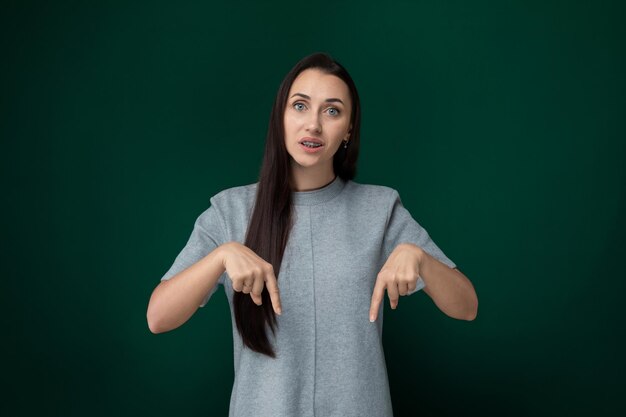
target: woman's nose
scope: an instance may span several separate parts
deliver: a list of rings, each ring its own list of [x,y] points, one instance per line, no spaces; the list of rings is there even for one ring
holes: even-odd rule
[[[321,131],[321,125],[319,120],[319,116],[313,113],[310,119],[307,123],[308,123],[308,128],[306,129],[310,131],[314,131],[318,132]]]

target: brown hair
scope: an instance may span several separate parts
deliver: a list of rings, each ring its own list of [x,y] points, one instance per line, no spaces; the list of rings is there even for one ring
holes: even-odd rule
[[[346,83],[350,91],[352,104],[350,141],[346,149],[342,143],[333,158],[333,168],[336,175],[346,181],[355,177],[360,141],[360,102],[356,87],[351,77],[342,65],[325,53],[318,52],[307,56],[300,60],[287,74],[280,85],[272,109],[266,139],[264,155],[260,171],[254,207],[248,227],[244,244],[262,258],[272,265],[280,287],[279,271],[292,223],[292,210],[290,178],[290,158],[284,142],[284,114],[288,94],[294,80],[305,69],[314,68],[338,77]],[[265,286],[262,293],[262,305],[256,305],[249,294],[234,292],[234,314],[237,328],[242,338],[244,345],[255,351],[275,358],[275,353],[268,339],[265,326],[267,322],[274,335],[277,323],[268,290]]]

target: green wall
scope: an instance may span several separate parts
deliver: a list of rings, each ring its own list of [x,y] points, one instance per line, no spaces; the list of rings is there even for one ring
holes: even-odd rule
[[[398,189],[406,207],[474,284],[479,298],[479,316],[472,322],[455,320],[442,313],[424,292],[400,299],[398,310],[391,310],[385,298],[384,341],[395,416],[529,416],[616,415],[626,412],[624,401],[624,277],[625,147],[625,12],[624,2],[504,1],[413,1],[364,2],[335,0],[330,2],[185,2],[124,2],[95,5],[78,2],[3,2],[0,11],[1,55],[2,222],[3,381],[1,415],[84,416],[139,415],[226,416],[233,378],[231,321],[223,288],[182,327],[154,336],[147,327],[146,310],[150,294],[188,238],[196,217],[209,205],[209,197],[225,188],[257,181],[270,111],[280,80],[297,60],[314,51],[327,51],[347,67],[358,86],[363,108],[362,141],[357,182],[387,185]]]

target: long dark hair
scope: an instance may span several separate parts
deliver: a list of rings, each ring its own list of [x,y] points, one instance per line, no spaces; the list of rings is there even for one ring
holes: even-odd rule
[[[304,69],[314,68],[338,77],[346,83],[350,91],[352,104],[350,140],[346,149],[342,143],[333,158],[334,174],[345,180],[354,179],[360,144],[360,102],[356,87],[352,79],[344,67],[326,53],[317,52],[307,56],[300,60],[287,74],[280,85],[272,109],[266,139],[265,150],[259,176],[254,208],[248,227],[244,245],[251,249],[259,256],[272,265],[280,288],[279,271],[292,223],[292,208],[290,178],[290,158],[285,145],[284,114],[289,92],[293,82]],[[262,305],[256,305],[249,294],[234,291],[234,312],[237,328],[242,338],[244,345],[255,351],[275,358],[275,353],[267,337],[266,322],[274,334],[277,323],[268,290],[265,286],[262,293]]]

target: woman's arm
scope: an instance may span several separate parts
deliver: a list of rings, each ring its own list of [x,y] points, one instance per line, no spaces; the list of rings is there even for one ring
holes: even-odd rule
[[[420,251],[419,273],[423,280],[425,285],[423,289],[435,303],[439,309],[449,316],[458,319],[471,321],[477,317],[478,301],[476,293],[472,284],[468,278],[456,268],[451,268],[431,256],[419,247],[415,248]]]
[[[185,323],[196,311],[206,295],[217,285],[219,278],[225,271],[222,254],[224,244],[216,248],[199,261],[168,280],[160,282],[152,293],[147,310],[147,319],[149,328],[152,333],[163,333],[174,329]]]

